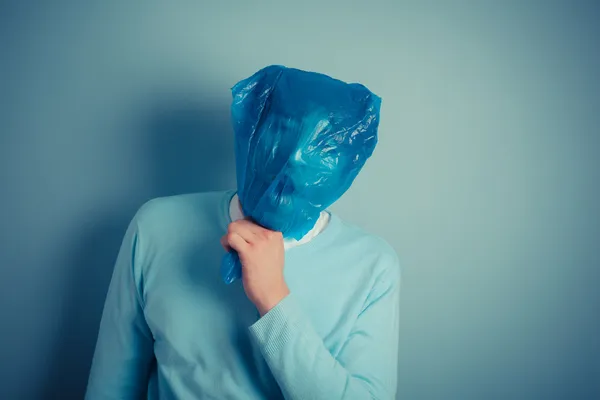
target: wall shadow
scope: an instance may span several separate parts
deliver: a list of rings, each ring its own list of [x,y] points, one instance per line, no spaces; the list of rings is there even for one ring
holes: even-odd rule
[[[148,186],[141,192],[129,193],[127,203],[115,209],[99,209],[92,221],[74,232],[74,239],[65,252],[69,280],[63,295],[65,299],[51,358],[48,362],[50,369],[41,389],[39,399],[81,399],[84,395],[102,311],[115,260],[125,231],[136,210],[146,201],[152,198],[185,193],[228,189],[235,187],[235,170],[233,151],[233,140],[229,117],[229,104],[207,106],[192,102],[187,98],[181,100],[171,98],[150,104],[141,116],[139,131],[135,131],[135,140],[142,144],[140,157],[148,161]]]
[[[147,118],[149,122],[148,130],[151,134],[152,147],[150,150],[153,155],[150,164],[152,179],[156,184],[153,193],[153,197],[193,192],[229,189],[235,187],[235,166],[233,136],[230,120],[229,104],[211,105],[200,103],[194,103],[189,100],[165,99],[153,105]]]

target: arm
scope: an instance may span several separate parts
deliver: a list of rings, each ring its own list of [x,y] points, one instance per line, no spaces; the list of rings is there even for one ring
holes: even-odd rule
[[[227,233],[221,240],[226,249],[235,249],[240,256],[244,289],[248,297],[256,306],[262,317],[250,328],[250,335],[260,349],[287,400],[321,399],[325,400],[346,399],[393,399],[396,391],[399,319],[399,293],[400,271],[397,258],[393,251],[382,252],[378,261],[381,273],[377,278],[347,340],[336,358],[331,354],[288,288],[283,276],[284,256],[282,233],[270,231],[246,220],[240,220],[230,224]]]
[[[250,327],[251,336],[260,348],[286,399],[393,399],[396,393],[398,345],[399,295],[399,270],[396,261],[394,265],[389,266],[370,295],[367,303],[358,317],[353,329],[338,356],[334,359],[313,327],[309,319],[300,308],[292,294],[288,296]]]
[[[115,266],[105,304],[85,398],[89,400],[104,399],[117,399],[122,400],[143,398],[147,389],[150,364],[153,358],[153,338],[144,318],[140,293],[140,283],[139,267],[136,263],[136,250],[139,246],[139,239],[136,216],[134,218],[126,232]]]

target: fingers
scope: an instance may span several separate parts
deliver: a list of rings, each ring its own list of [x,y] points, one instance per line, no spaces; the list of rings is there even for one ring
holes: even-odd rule
[[[231,252],[231,247],[228,242],[227,237],[227,233],[226,235],[222,236],[220,240],[220,242],[225,251],[229,252],[230,250]]]
[[[249,243],[255,242],[258,234],[259,237],[265,229],[254,223],[246,219],[242,219],[231,223],[228,227],[228,232],[232,232],[236,233]]]
[[[236,221],[229,225],[237,229],[246,229],[254,233],[254,234],[258,234],[265,230],[266,229],[250,220],[246,219],[241,219]]]
[[[229,251],[232,249],[238,252],[245,252],[249,248],[250,244],[241,236],[235,232],[229,232],[221,238],[221,243],[225,250]]]
[[[243,219],[229,224],[228,231],[221,239],[221,244],[226,251],[233,249],[237,251],[244,251],[252,245],[267,240],[278,239],[282,237],[282,233],[269,230],[258,225],[249,220]]]

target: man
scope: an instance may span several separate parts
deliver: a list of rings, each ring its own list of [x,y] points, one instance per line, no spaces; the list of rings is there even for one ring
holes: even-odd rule
[[[148,398],[173,399],[393,399],[396,391],[399,290],[400,275],[397,257],[390,245],[331,214],[324,209],[346,191],[375,146],[380,100],[361,85],[349,85],[322,75],[272,65],[234,86],[232,112],[236,141],[238,191],[181,195],[152,200],[141,207],[128,228],[115,267],[104,310],[86,396],[87,400]],[[223,246],[229,252],[220,270]]]

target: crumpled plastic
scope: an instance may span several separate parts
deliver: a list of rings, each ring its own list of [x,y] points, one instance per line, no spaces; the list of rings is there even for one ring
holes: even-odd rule
[[[378,140],[377,134],[379,122],[381,99],[359,83],[346,83],[323,74],[273,65],[262,69],[250,77],[239,82],[232,88],[231,116],[235,137],[235,151],[238,195],[244,215],[265,228],[282,232],[285,238],[301,239],[314,225],[321,213],[347,191],[368,158],[372,155]],[[237,252],[231,251],[222,258],[221,277],[228,284],[242,277],[242,268]]]

